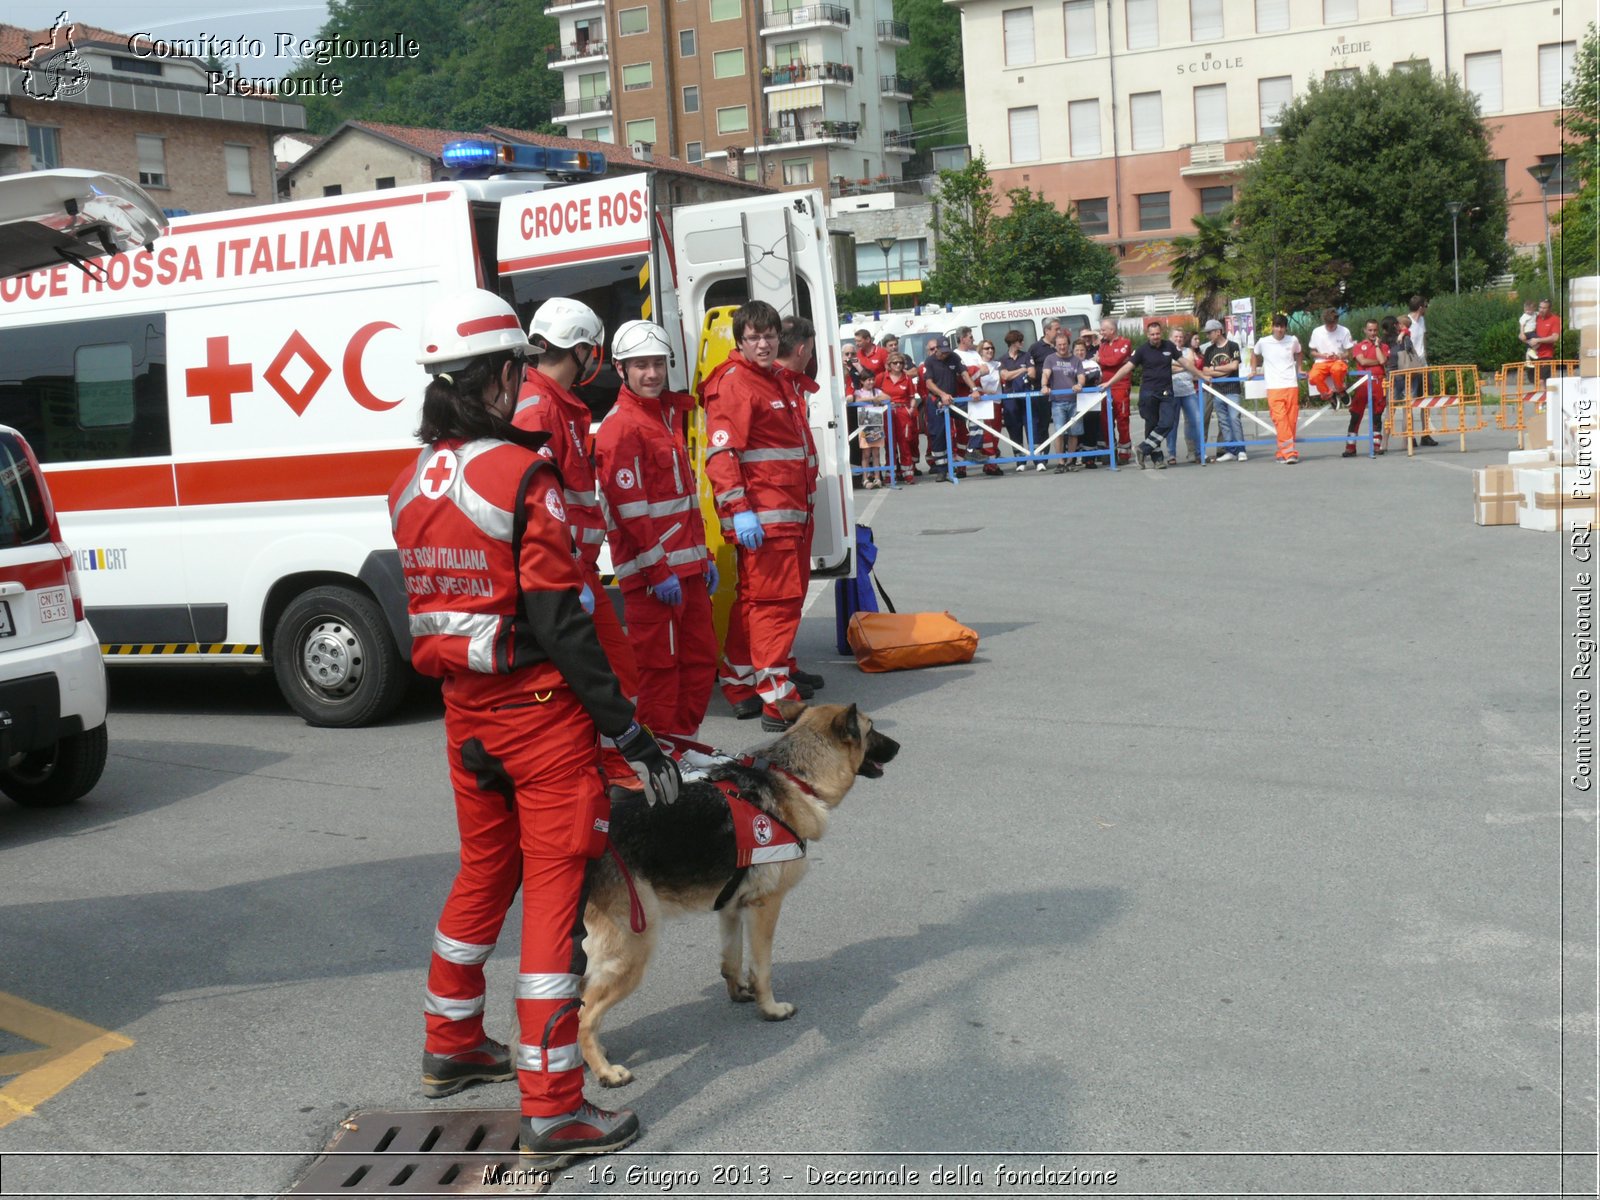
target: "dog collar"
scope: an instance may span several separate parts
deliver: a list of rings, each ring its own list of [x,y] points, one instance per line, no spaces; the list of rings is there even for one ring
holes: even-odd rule
[[[804,780],[793,773],[772,763],[768,760],[746,754],[740,756],[735,760],[740,765],[761,772],[772,772],[783,776],[805,794],[813,797],[817,796],[814,789]]]

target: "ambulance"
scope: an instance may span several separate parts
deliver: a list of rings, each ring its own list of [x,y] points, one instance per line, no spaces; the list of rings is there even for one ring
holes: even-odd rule
[[[1100,295],[1080,294],[1025,301],[969,305],[925,305],[899,312],[846,313],[838,330],[841,344],[852,342],[856,329],[867,328],[878,345],[890,334],[900,338],[900,348],[918,362],[925,357],[925,341],[928,336],[949,336],[954,346],[956,330],[970,326],[978,342],[989,340],[1003,353],[1005,335],[1015,328],[1024,332],[1026,349],[1042,336],[1044,322],[1051,317],[1059,319],[1073,337],[1097,327],[1103,313]]]
[[[601,154],[471,141],[445,148],[451,181],[175,219],[158,247],[112,258],[94,275],[63,265],[0,282],[0,422],[22,431],[40,459],[76,562],[84,603],[109,665],[265,663],[291,707],[313,725],[347,727],[377,722],[402,699],[410,678],[405,598],[384,496],[398,473],[414,461],[425,374],[415,363],[421,314],[445,290],[478,285],[500,291],[526,321],[542,300],[560,294],[588,302],[610,329],[641,315],[663,323],[674,346],[669,384],[683,389],[726,350],[729,308],[755,296],[828,329],[838,324],[821,195],[791,192],[667,208],[668,183],[658,171],[608,177]],[[854,526],[838,349],[824,344],[810,414],[821,466],[812,566],[821,574],[849,571]],[[581,393],[599,420],[614,400],[619,382],[609,369]]]

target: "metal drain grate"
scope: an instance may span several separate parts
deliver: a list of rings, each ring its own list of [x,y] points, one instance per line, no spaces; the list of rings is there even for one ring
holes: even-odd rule
[[[541,1172],[523,1172],[518,1159],[518,1110],[433,1110],[411,1111],[358,1111],[345,1120],[331,1143],[285,1196],[325,1198],[380,1195],[493,1196],[544,1194],[551,1183]]]

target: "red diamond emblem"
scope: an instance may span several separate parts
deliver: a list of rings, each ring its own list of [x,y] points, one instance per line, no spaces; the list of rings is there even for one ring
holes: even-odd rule
[[[297,416],[301,416],[322,385],[331,375],[331,367],[310,345],[299,331],[294,331],[263,373],[262,378],[289,406]],[[299,389],[291,388],[284,376],[284,371],[297,356],[311,373]]]

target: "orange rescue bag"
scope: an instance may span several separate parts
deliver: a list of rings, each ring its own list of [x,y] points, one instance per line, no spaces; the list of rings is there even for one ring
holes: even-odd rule
[[[957,622],[949,613],[856,612],[850,620],[847,631],[848,642],[862,671],[873,673],[969,662],[973,659],[979,640],[977,632]]]

